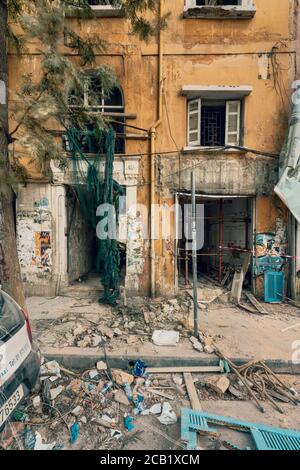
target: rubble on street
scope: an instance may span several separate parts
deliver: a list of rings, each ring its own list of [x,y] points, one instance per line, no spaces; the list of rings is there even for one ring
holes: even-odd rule
[[[56,361],[44,361],[41,367],[39,384],[30,397],[13,415],[0,436],[0,448],[5,449],[49,450],[76,449],[130,449],[133,443],[145,441],[150,448],[149,435],[159,435],[164,442],[165,448],[182,449],[186,446],[180,439],[179,428],[181,409],[189,405],[189,398],[182,374],[178,373],[147,373],[147,366],[141,358],[134,364],[129,364],[126,370],[110,369],[109,364],[84,371],[72,371],[63,367]],[[198,399],[202,402],[221,400],[238,404],[251,399],[247,389],[232,371],[226,372],[220,368],[220,373],[193,373],[193,386]],[[281,376],[278,380],[288,389],[294,391],[295,406],[299,380],[292,376]]]

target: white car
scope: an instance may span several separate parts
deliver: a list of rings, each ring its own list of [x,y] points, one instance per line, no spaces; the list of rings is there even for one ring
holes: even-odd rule
[[[39,374],[40,364],[40,357],[32,348],[32,339],[31,330],[27,313],[23,311],[19,305],[6,293],[0,289],[0,432],[9,417],[35,385]]]

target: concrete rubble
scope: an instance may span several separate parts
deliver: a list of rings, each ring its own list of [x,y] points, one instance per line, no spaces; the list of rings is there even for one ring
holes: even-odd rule
[[[178,357],[188,346],[196,358],[192,365],[200,364],[199,371],[192,370],[190,386],[195,387],[194,399],[209,408],[221,402],[233,406],[233,417],[241,404],[247,403],[250,421],[255,404],[247,386],[254,390],[266,411],[269,403],[256,386],[251,388],[251,380],[247,377],[242,380],[231,370],[216,366],[201,370],[202,362],[197,362],[198,358],[216,361],[217,350],[224,337],[230,338],[231,324],[238,328],[248,336],[249,321],[253,321],[255,330],[264,333],[265,328],[259,323],[269,321],[270,325],[276,324],[272,314],[260,317],[241,310],[231,304],[224,288],[221,296],[218,287],[218,295],[208,303],[203,303],[199,309],[201,320],[209,318],[209,327],[201,328],[199,336],[195,337],[193,330],[193,302],[188,292],[183,292],[175,298],[153,300],[142,297],[127,300],[125,306],[121,301],[115,308],[100,306],[97,302],[77,299],[75,304],[54,312],[50,309],[32,320],[35,343],[42,349],[48,346],[55,346],[57,350],[64,348],[80,351],[94,351],[95,360],[89,368],[74,368],[56,360],[44,360],[40,372],[40,391],[35,390],[28,401],[11,417],[12,425],[16,426],[18,439],[11,435],[7,428],[0,436],[0,447],[16,449],[20,443],[26,448],[42,447],[72,449],[118,449],[151,448],[155,434],[158,448],[169,448],[170,432],[175,438],[175,448],[185,448],[180,441],[180,409],[191,406],[191,398],[187,387],[185,370],[188,371],[188,361],[180,369],[173,367],[148,367],[143,361],[142,349],[150,344],[154,351],[156,360],[163,356],[163,351]],[[289,326],[295,324],[298,311],[293,307],[283,310],[278,305],[273,307],[280,313],[283,319],[279,331],[287,329],[287,337],[290,331]],[[172,347],[154,345],[152,339],[155,331],[170,333],[177,339]],[[268,417],[269,423],[281,424],[280,420],[293,415],[292,408],[287,408],[287,417],[275,410],[271,403],[273,413]],[[292,389],[299,392],[299,378],[291,376],[279,376]],[[276,389],[273,393],[273,398],[282,408],[296,405],[282,401],[287,397]],[[114,350],[122,360],[122,365],[112,367],[110,355]],[[141,360],[132,360],[125,354],[127,347]],[[221,326],[218,330],[212,325],[214,310]],[[233,323],[226,323],[230,308]],[[291,426],[290,421],[281,421],[284,426]],[[239,335],[239,349],[244,341]],[[252,354],[256,354],[256,349],[251,345]],[[282,418],[276,422],[277,412]],[[40,435],[36,435],[36,425]],[[160,433],[165,433],[163,440]]]
[[[177,436],[178,448],[184,448],[180,442],[180,428],[178,422],[182,408],[189,406],[189,399],[182,374],[152,374],[147,372],[148,367],[141,359],[132,364],[128,364],[127,370],[105,368],[104,360],[94,368],[83,371],[72,371],[60,366],[56,361],[45,361],[41,369],[39,392],[35,391],[28,400],[12,415],[11,422],[0,435],[0,448],[7,449],[23,448],[32,450],[57,449],[131,449],[134,442],[140,441],[151,447],[153,432],[165,437],[167,444],[171,428]],[[224,400],[238,404],[250,400],[247,391],[232,372],[215,374],[204,373],[192,374],[196,395],[202,402]],[[297,388],[297,377],[280,377],[290,387]],[[49,376],[43,375],[52,371],[58,375],[54,387]],[[16,430],[14,434],[10,432],[11,427]],[[38,424],[39,432],[35,431]],[[166,428],[170,429],[166,435]]]

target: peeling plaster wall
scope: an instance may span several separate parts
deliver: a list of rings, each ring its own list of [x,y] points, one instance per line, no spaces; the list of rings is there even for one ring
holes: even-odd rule
[[[194,164],[197,169],[196,178],[197,190],[209,194],[233,194],[255,196],[268,196],[270,202],[277,169],[276,161],[244,153],[208,155],[200,151],[195,153],[177,152],[187,146],[186,138],[187,122],[186,116],[187,98],[180,93],[183,85],[197,85],[252,86],[253,92],[245,98],[243,117],[243,144],[248,147],[274,153],[279,152],[283,143],[290,107],[287,97],[295,66],[294,44],[293,40],[295,27],[294,0],[255,0],[256,12],[253,19],[214,20],[210,19],[183,19],[184,0],[165,0],[165,11],[171,12],[168,27],[164,33],[164,55],[163,64],[164,94],[162,123],[157,130],[157,152],[161,154],[160,166],[156,166],[157,183],[156,190],[156,202],[174,205],[174,190],[179,189],[189,189],[189,168]],[[128,123],[149,130],[157,118],[157,94],[158,48],[156,36],[145,44],[132,34],[129,22],[122,18],[96,18],[81,22],[70,20],[71,25],[82,35],[98,30],[109,45],[106,54],[96,56],[96,66],[108,65],[114,69],[124,93],[126,113],[137,115]],[[135,192],[137,202],[149,207],[149,143],[143,131],[141,138],[129,136],[126,140],[126,154],[131,155],[141,155],[137,170],[129,157],[125,157],[117,162],[116,177]],[[130,233],[132,246],[127,247],[130,257],[126,282],[129,288],[144,293],[149,293],[149,243],[147,239],[142,242],[138,234],[135,240]],[[175,286],[174,241],[172,235],[169,240],[155,242],[157,293],[172,295]],[[29,51],[19,56],[12,51],[9,58],[9,85],[11,102],[15,97],[15,91],[19,88],[22,75],[29,72],[39,75],[40,59],[36,44],[30,44]],[[59,253],[52,247],[52,276],[61,274],[62,283],[66,259],[59,259]],[[138,232],[138,214],[133,214],[128,226],[130,231]],[[54,183],[64,185],[70,182],[71,172],[59,179],[54,171]],[[33,178],[38,178],[39,171],[29,163],[29,158],[22,158]],[[60,223],[62,233],[56,236],[65,247],[64,226]],[[52,231],[58,211],[57,207],[52,213]],[[274,72],[271,58],[276,60],[278,77]],[[264,220],[264,212],[259,208],[257,212],[259,219]],[[79,59],[73,56],[74,65],[79,65]],[[70,49],[62,47],[62,51],[71,54]],[[276,45],[276,55],[270,54]],[[14,128],[16,123],[11,120],[10,127]],[[137,188],[130,188],[131,184],[138,184]],[[174,150],[172,155],[163,154]],[[16,142],[15,151],[20,151]],[[182,175],[173,175],[180,170]],[[55,246],[60,246],[56,239]]]
[[[64,251],[64,238],[58,243],[60,234],[63,234],[64,224],[64,220],[61,203],[61,189],[65,189],[45,184],[29,184],[25,187],[20,187],[18,192],[16,221],[17,231],[17,244],[22,277],[27,295],[51,295],[55,294],[57,283],[63,281],[61,274],[63,269],[62,254]]]
[[[184,153],[181,158],[180,167],[179,166],[179,161],[174,162],[173,158],[165,157],[162,170],[161,177],[166,185],[172,190],[177,190],[190,191],[190,168],[195,167],[196,191],[204,194],[243,195],[253,196],[258,194],[265,195],[272,195],[274,186],[278,180],[278,173],[277,160],[270,158],[263,158],[249,157],[243,152],[236,154],[232,153],[228,153],[221,156],[204,154],[206,153],[202,151],[197,155],[190,153]],[[181,170],[180,175],[174,170]],[[171,174],[171,178],[167,176]],[[173,171],[170,171],[172,166]]]

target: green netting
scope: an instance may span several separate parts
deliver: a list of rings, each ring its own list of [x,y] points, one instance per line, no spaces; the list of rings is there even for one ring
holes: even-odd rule
[[[99,131],[85,131],[74,129],[70,129],[67,134],[73,165],[73,185],[82,211],[96,233],[97,225],[105,220],[109,222],[105,225],[106,239],[97,237],[96,272],[99,273],[100,279],[104,289],[104,294],[98,301],[102,303],[114,304],[119,296],[119,280],[120,254],[114,228],[117,224],[119,203],[119,196],[124,194],[124,190],[113,178],[113,170],[115,139],[115,134],[112,129]],[[102,204],[107,204],[107,209],[97,216],[97,210]],[[92,157],[85,153],[84,148],[90,152],[97,151]],[[114,215],[108,208],[112,206],[116,209]],[[104,164],[104,172],[102,166]]]

